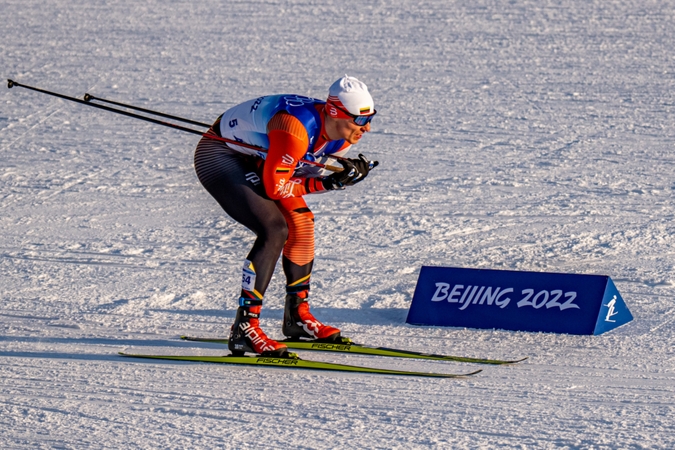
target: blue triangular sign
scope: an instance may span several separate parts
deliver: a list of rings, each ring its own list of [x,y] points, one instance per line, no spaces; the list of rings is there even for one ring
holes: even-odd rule
[[[611,278],[607,277],[607,282],[602,302],[600,308],[595,328],[593,334],[598,335],[618,327],[634,319]]]

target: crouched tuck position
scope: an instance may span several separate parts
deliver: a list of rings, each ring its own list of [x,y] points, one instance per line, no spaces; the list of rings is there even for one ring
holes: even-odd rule
[[[308,301],[314,254],[314,216],[303,199],[303,195],[341,189],[363,180],[377,163],[369,161],[362,155],[354,159],[344,158],[351,145],[356,144],[370,128],[370,122],[376,113],[372,98],[365,84],[352,77],[344,76],[330,87],[327,101],[296,95],[270,95],[251,100],[234,107],[222,114],[198,144],[194,158],[196,173],[201,183],[231,217],[255,233],[257,237],[244,262],[239,306],[229,339],[229,348],[236,356],[247,352],[265,355],[282,356],[288,353],[285,344],[268,338],[258,324],[265,293],[280,255],[286,279],[286,295],[282,333],[290,339],[311,339],[332,342],[341,340],[340,330],[322,323],[311,314]],[[307,162],[332,162],[344,170],[333,172]],[[266,149],[268,153],[251,149],[250,144]],[[249,145],[241,148],[232,142]]]

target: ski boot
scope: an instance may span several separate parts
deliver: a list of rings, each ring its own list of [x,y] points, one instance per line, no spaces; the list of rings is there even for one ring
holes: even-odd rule
[[[283,334],[292,340],[298,340],[301,338],[317,340],[324,342],[342,342],[340,330],[336,328],[322,324],[311,314],[308,300],[293,294],[287,294],[285,301],[284,321],[282,327]]]
[[[233,356],[243,356],[245,352],[258,354],[262,356],[281,357],[291,357],[286,346],[267,337],[259,325],[259,317],[262,306],[238,307],[234,324],[232,326],[228,346]]]

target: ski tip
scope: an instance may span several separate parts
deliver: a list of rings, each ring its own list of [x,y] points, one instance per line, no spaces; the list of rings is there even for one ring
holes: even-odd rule
[[[506,360],[501,363],[504,365],[516,364],[526,360],[530,358],[526,356],[519,359],[511,360]]]
[[[484,369],[479,369],[474,371],[466,373],[456,374],[434,373],[419,373],[415,375],[419,375],[437,378],[454,378],[452,379],[461,378],[467,378],[475,375],[481,373]]]

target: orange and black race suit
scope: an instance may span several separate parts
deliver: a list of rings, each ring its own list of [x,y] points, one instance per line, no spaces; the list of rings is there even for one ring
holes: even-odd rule
[[[310,176],[297,176],[299,160],[321,154],[323,149],[331,148],[331,154],[344,155],[350,145],[343,141],[328,141],[323,124],[323,103],[318,102],[304,107],[313,107],[319,120],[313,128],[287,108],[276,111],[265,123],[268,151],[265,159],[254,152],[243,153],[233,145],[208,137],[215,135],[243,141],[244,132],[224,133],[232,122],[242,123],[246,121],[225,113],[199,142],[194,156],[195,168],[200,182],[231,217],[254,232],[257,237],[246,259],[242,284],[242,297],[262,299],[281,253],[288,291],[306,298],[309,288],[309,282],[314,259],[314,216],[302,196],[325,191],[321,177],[310,172]],[[241,104],[239,110],[247,112],[249,104]],[[246,143],[266,144],[252,139]],[[250,134],[259,140],[260,134]]]

